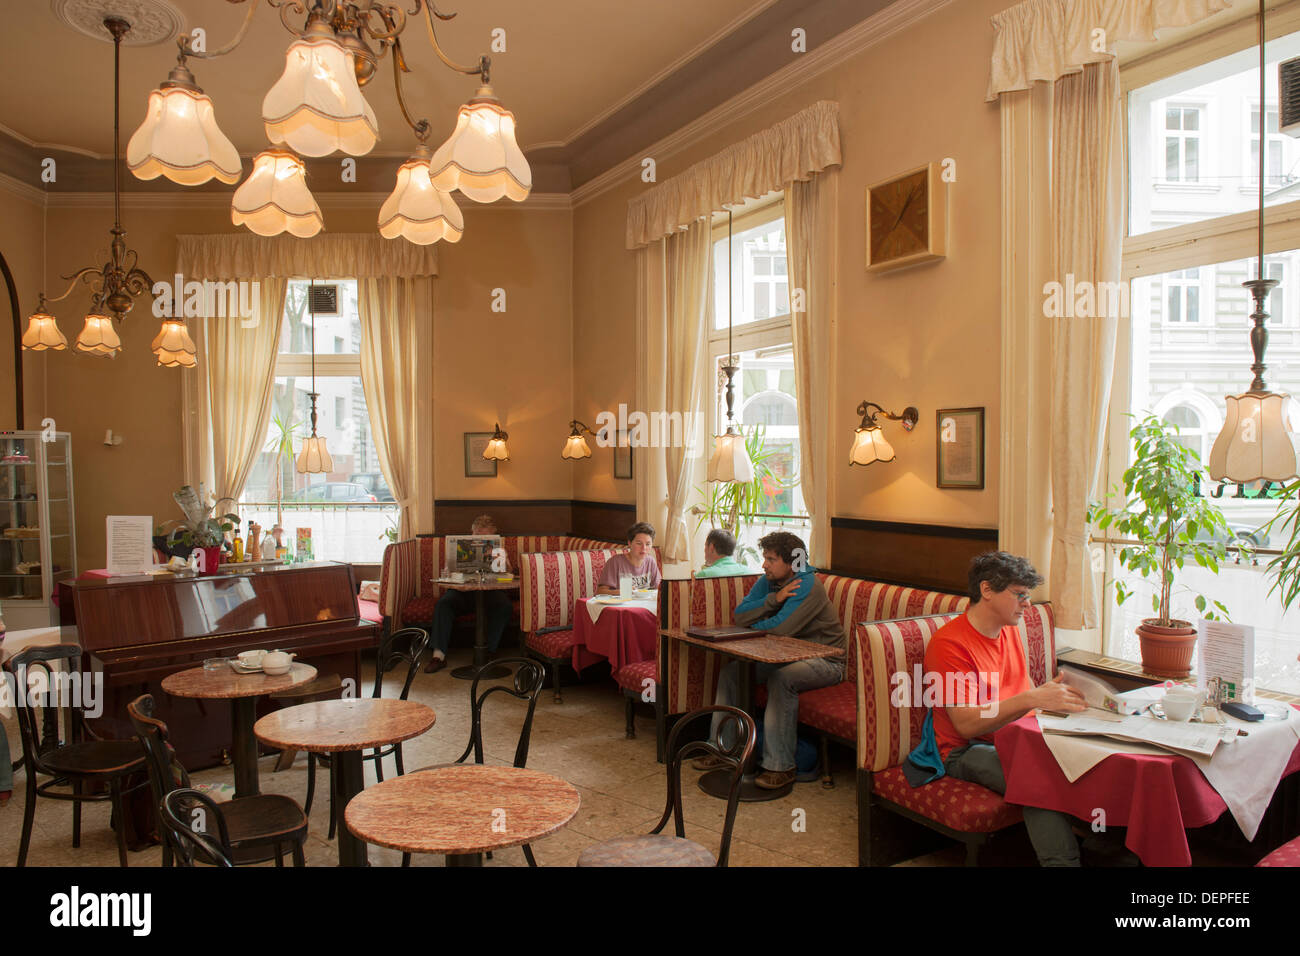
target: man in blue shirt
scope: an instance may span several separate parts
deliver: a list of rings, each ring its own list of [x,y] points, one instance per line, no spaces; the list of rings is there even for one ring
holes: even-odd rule
[[[805,543],[793,533],[781,531],[764,536],[758,543],[763,552],[763,574],[734,612],[735,623],[842,649],[847,643],[843,625],[808,560]],[[844,658],[815,658],[784,665],[756,664],[756,682],[768,684],[768,699],[764,719],[763,771],[754,780],[759,788],[773,790],[783,788],[795,780],[795,749],[797,741],[798,696],[801,692],[840,683],[844,677]],[[721,670],[715,703],[733,705],[737,699],[742,663],[735,660]],[[696,769],[711,770],[725,765],[717,758],[703,757],[694,762]],[[723,715],[714,715],[712,733],[717,739]]]

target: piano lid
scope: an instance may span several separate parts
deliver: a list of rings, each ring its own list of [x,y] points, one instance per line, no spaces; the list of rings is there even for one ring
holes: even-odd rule
[[[293,628],[330,623],[346,624],[358,622],[355,581],[350,565],[333,561],[310,564],[279,566],[263,570],[180,577],[161,576],[78,580],[67,584],[72,590],[80,641],[87,652],[233,634],[252,630]]]

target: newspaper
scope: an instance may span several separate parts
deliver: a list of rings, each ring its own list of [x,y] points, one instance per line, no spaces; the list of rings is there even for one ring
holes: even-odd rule
[[[1137,715],[1125,716],[1109,714],[1103,711],[1091,710],[1086,712],[1062,717],[1041,716],[1040,725],[1044,733],[1075,735],[1098,735],[1150,744],[1186,756],[1211,757],[1222,739],[1222,731],[1220,725],[1162,720],[1153,717]]]

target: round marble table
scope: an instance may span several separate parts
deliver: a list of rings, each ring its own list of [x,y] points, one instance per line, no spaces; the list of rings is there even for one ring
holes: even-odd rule
[[[564,828],[576,815],[581,804],[578,790],[562,779],[540,771],[504,766],[451,764],[387,780],[360,794],[346,807],[345,827],[365,841],[406,852],[447,854],[447,866],[481,866],[483,852],[530,843]]]
[[[418,702],[379,698],[345,698],[306,703],[277,711],[260,718],[253,729],[258,739],[280,748],[335,754],[332,776],[335,808],[346,808],[364,788],[362,750],[407,740],[422,734],[435,724],[436,716],[432,709]],[[367,866],[365,844],[353,836],[346,827],[340,827],[338,834],[339,864],[346,866]]]
[[[162,690],[172,696],[196,699],[225,699],[231,701],[231,757],[234,769],[236,799],[260,794],[257,761],[257,746],[254,734],[255,702],[257,697],[286,690],[314,680],[318,674],[314,666],[294,662],[286,675],[273,676],[258,672],[247,674],[236,673],[229,665],[217,670],[207,670],[202,667],[192,668],[166,676],[161,683]]]

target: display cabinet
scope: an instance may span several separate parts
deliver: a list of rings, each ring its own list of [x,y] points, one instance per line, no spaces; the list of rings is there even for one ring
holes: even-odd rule
[[[76,577],[76,551],[71,446],[69,433],[50,431],[0,431],[0,606],[8,630],[52,626],[57,623],[51,596],[57,583]]]

